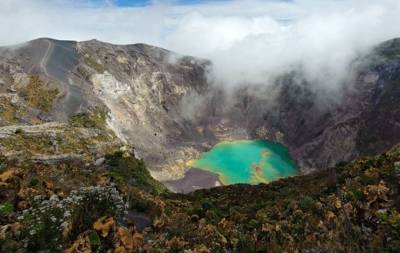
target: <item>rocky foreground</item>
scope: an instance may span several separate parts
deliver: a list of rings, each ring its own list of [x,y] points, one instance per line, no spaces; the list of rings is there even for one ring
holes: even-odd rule
[[[237,185],[197,191],[187,195],[171,193],[150,176],[142,160],[135,158],[134,150],[119,141],[110,131],[95,127],[93,115],[82,115],[66,124],[46,124],[33,127],[0,127],[0,137],[4,154],[0,157],[0,252],[229,252],[398,252],[400,248],[400,147],[385,154],[348,163],[342,163],[331,169],[302,176],[284,179],[267,185]]]

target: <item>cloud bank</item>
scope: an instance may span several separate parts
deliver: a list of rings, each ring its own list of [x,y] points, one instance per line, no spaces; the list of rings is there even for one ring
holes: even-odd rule
[[[226,86],[234,87],[243,83],[264,83],[278,74],[301,66],[307,79],[319,83],[323,83],[325,88],[335,89],[348,73],[349,64],[356,57],[382,41],[400,36],[400,2],[396,0],[365,1],[361,0],[290,0],[282,1],[240,0],[212,2],[205,1],[201,4],[189,5],[177,5],[170,1],[156,1],[152,5],[140,7],[118,7],[110,0],[97,2],[72,0],[0,0],[0,45],[13,44],[41,37],[75,40],[86,40],[94,38],[112,43],[127,44],[142,42],[170,49],[183,54],[187,54],[210,59],[213,63],[213,77],[217,83],[222,83]]]

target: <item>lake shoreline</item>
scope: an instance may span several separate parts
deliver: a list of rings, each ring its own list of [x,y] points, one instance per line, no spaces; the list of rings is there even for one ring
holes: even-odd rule
[[[268,183],[284,177],[293,176],[298,174],[298,168],[296,163],[291,157],[287,148],[281,144],[264,140],[257,139],[255,140],[246,140],[224,141],[217,144],[210,150],[201,154],[200,159],[189,161],[189,166],[197,168],[219,175],[219,179],[225,185],[235,184],[239,183],[250,184]]]
[[[223,185],[219,178],[219,175],[209,171],[193,167],[188,169],[185,173],[184,177],[180,179],[164,181],[163,184],[167,186],[173,192],[186,194],[194,191],[200,189],[206,189],[221,186]]]

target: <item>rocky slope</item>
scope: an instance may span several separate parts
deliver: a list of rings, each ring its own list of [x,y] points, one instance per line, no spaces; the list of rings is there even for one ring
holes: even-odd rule
[[[397,106],[400,98],[399,75],[400,71],[399,40],[392,40],[380,45],[369,55],[361,57],[353,66],[354,78],[346,84],[341,96],[328,106],[321,106],[319,94],[303,79],[300,71],[285,75],[278,79],[274,85],[243,87],[230,95],[209,82],[207,72],[212,63],[205,60],[181,56],[166,50],[142,44],[130,45],[113,45],[93,40],[84,42],[60,41],[49,39],[40,39],[12,47],[0,48],[0,85],[1,125],[20,124],[40,124],[46,122],[68,122],[71,117],[84,113],[105,115],[106,121],[105,127],[112,130],[118,138],[135,147],[136,155],[144,159],[154,177],[161,181],[182,178],[187,168],[186,163],[221,140],[257,138],[263,138],[283,143],[290,151],[304,173],[332,166],[341,161],[347,161],[366,155],[382,153],[400,141],[400,118]]]
[[[184,136],[192,135],[194,127],[183,120],[179,110],[182,97],[192,91],[204,89],[205,83],[205,68],[206,62],[187,57],[176,60],[176,55],[161,49],[145,45],[119,46],[93,41],[79,43],[58,41],[47,39],[40,39],[12,48],[5,48],[1,50],[2,85],[4,106],[2,121],[3,125],[22,123],[35,124],[48,121],[67,122],[68,118],[79,113],[96,112],[107,114],[107,126],[115,132],[119,138],[135,146],[139,155],[143,157],[151,164],[155,171],[175,165],[175,162],[168,163],[173,156],[175,161],[195,154],[193,148],[180,148],[190,139]]]

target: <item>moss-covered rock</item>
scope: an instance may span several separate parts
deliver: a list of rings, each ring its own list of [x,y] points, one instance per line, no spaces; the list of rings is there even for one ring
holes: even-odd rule
[[[107,114],[105,111],[98,108],[94,108],[94,109],[81,113],[70,116],[69,120],[69,124],[74,127],[82,127],[91,128],[106,129],[106,122]]]

